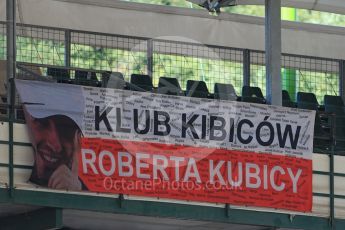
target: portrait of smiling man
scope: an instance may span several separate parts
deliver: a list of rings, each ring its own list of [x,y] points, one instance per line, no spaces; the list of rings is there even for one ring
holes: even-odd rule
[[[79,128],[72,119],[63,115],[56,115],[45,118],[40,118],[38,119],[26,114],[28,127],[31,131],[31,138],[35,154],[34,157],[35,161],[32,173],[30,179],[33,183],[55,189],[77,190],[81,190],[82,186],[78,178],[78,155],[80,152],[80,139],[81,133]]]
[[[34,150],[34,163],[30,181],[35,184],[53,189],[74,190],[88,189],[83,184],[78,175],[79,156],[81,147],[81,139],[82,133],[81,129],[84,112],[84,101],[82,91],[80,87],[76,86],[66,98],[66,92],[63,84],[50,83],[29,81],[16,80],[16,86],[20,94],[21,101],[24,106],[25,119],[27,124],[29,136]],[[33,86],[38,89],[39,94],[35,93],[30,90]]]

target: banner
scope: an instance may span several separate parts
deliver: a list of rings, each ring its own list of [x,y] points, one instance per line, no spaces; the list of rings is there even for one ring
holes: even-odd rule
[[[313,133],[315,112],[267,105],[163,95],[158,94],[29,81],[17,80],[16,84],[21,100],[24,105],[26,119],[35,153],[35,163],[30,181],[39,185],[55,189],[78,190],[87,190],[93,192],[125,194],[185,200],[277,208],[307,212],[312,210],[312,163]]]

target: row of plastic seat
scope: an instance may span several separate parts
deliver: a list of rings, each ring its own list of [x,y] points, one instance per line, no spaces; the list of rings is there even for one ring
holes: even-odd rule
[[[266,104],[266,102],[259,87],[254,87],[244,86],[242,90],[242,97],[238,97],[232,84],[214,83],[214,94],[210,93],[205,82],[204,81],[188,80],[187,79],[186,90],[184,93],[177,79],[169,77],[160,77],[159,80],[157,89],[154,88],[151,77],[148,75],[136,74],[132,74],[131,78],[129,83],[125,82],[122,74],[117,72],[109,74],[106,85],[107,88],[126,89],[137,91],[144,91],[153,92],[170,95],[185,96],[195,97],[200,98],[211,98],[224,100],[241,101],[259,103]]]
[[[87,71],[81,70],[75,70],[74,75],[74,79],[71,78],[70,74],[70,70],[62,68],[54,68],[48,67],[47,70],[47,75],[50,76],[59,83],[69,83],[81,85],[91,86],[100,87],[102,84],[102,82],[98,80],[96,73],[96,72]]]
[[[129,82],[125,82],[122,74],[118,72],[109,74],[109,76],[106,84],[106,88],[127,89],[135,91],[153,92],[170,95],[183,96],[185,95],[193,97],[207,98],[211,97],[205,82],[201,81],[195,81],[189,80],[187,81],[186,92],[183,91],[177,79],[176,78],[160,77],[157,89],[154,88],[151,77],[148,75],[136,74],[132,74]],[[217,84],[217,88],[222,87]]]
[[[98,80],[96,73],[80,70],[75,70],[73,80],[70,76],[70,70],[62,68],[55,68],[47,67],[47,75],[50,76],[59,83],[70,83],[74,84],[99,87],[103,85],[104,87],[122,89],[127,89],[139,91],[154,91],[158,93],[183,96],[181,95],[203,98],[212,98],[226,100],[237,100],[241,101],[265,104],[266,102],[260,88],[245,86],[242,89],[242,97],[238,97],[233,86],[234,85],[217,83],[214,86],[214,95],[210,94],[205,82],[188,80],[186,87],[186,92],[183,92],[177,78],[160,77],[157,91],[153,86],[151,77],[149,75],[139,74],[132,74],[129,84],[125,82],[122,73],[118,72],[103,72],[102,75],[103,82]]]
[[[320,106],[314,93],[298,92],[297,95],[297,104],[296,102],[298,108],[312,110],[316,111],[316,114],[314,126],[314,134],[315,138],[314,143],[314,147],[320,150],[326,150],[330,151],[333,145],[335,151],[338,153],[345,154],[345,110],[344,103],[343,99],[339,96],[327,95],[324,96],[324,105]]]
[[[165,94],[206,98],[213,98],[225,100],[236,100],[255,103],[265,104],[266,102],[260,87],[242,86],[242,96],[238,97],[232,84],[226,84],[216,83],[214,86],[214,95],[210,94],[205,82],[201,81],[187,80],[186,92],[183,91],[177,79],[168,77],[160,77],[157,90],[154,88],[151,77],[149,75],[139,74],[132,74],[131,77],[130,82],[125,82],[123,75],[119,72],[111,72],[107,71],[102,73],[103,84],[98,79],[96,73],[82,70],[75,70],[74,79],[71,79],[69,70],[61,68],[47,68],[47,75],[51,76],[55,81],[62,83],[72,83],[82,85],[104,87],[120,89],[128,89],[138,91],[150,91]],[[282,90],[282,98],[283,106],[288,107],[293,107],[316,110],[324,110],[324,107],[319,104],[314,93],[297,92],[297,102],[292,101],[289,94],[286,90]],[[326,104],[329,100],[325,99]],[[327,98],[331,96],[326,96]]]
[[[236,100],[255,103],[265,104],[266,100],[263,95],[260,87],[242,86],[242,96],[238,97],[232,84],[226,84],[216,83],[214,86],[214,95],[210,94],[205,82],[199,81],[187,80],[186,93],[182,90],[177,78],[160,77],[157,90],[153,87],[152,80],[149,75],[139,74],[132,74],[129,83],[125,82],[123,75],[119,72],[111,72],[107,71],[102,73],[103,84],[98,79],[95,72],[91,72],[80,70],[75,70],[74,79],[71,79],[69,70],[61,68],[47,68],[47,75],[52,76],[57,82],[66,83],[72,83],[81,85],[96,86],[102,86],[110,88],[127,89],[138,91],[150,91],[165,94],[206,98],[212,98],[226,100]],[[283,106],[288,107],[294,107],[317,110],[324,110],[323,106],[320,106],[317,101],[316,97],[313,93],[297,92],[297,102],[292,101],[289,94],[286,90],[282,90],[282,98]]]
[[[243,88],[242,97],[238,97],[233,86],[234,85],[217,83],[214,86],[214,94],[210,93],[205,82],[203,81],[198,81],[188,80],[185,93],[181,88],[180,84],[176,78],[160,77],[157,90],[153,87],[152,80],[149,75],[139,74],[132,74],[131,77],[130,82],[125,82],[123,75],[119,72],[111,72],[107,71],[102,73],[102,81],[99,81],[95,72],[91,72],[80,70],[75,70],[73,80],[70,76],[70,70],[62,68],[55,68],[47,67],[47,75],[52,77],[57,83],[70,83],[74,84],[99,87],[102,86],[110,88],[127,89],[137,91],[146,91],[172,95],[185,96],[204,98],[212,98],[226,100],[241,100],[247,102],[262,103],[266,103],[261,91],[258,87],[252,87],[244,86]]]

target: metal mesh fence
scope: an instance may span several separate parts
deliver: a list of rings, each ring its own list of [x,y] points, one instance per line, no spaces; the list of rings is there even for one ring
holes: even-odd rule
[[[6,117],[7,115],[7,109],[6,104],[7,100],[6,95],[7,97],[6,84],[6,80],[7,78],[5,68],[6,70],[6,62],[3,60],[6,60],[6,24],[4,23],[0,23],[0,117]]]
[[[6,24],[4,23],[0,23],[0,60],[5,60],[6,58]]]
[[[26,26],[21,25],[17,27],[17,61],[22,62],[62,66],[65,64],[65,56],[64,58],[65,50],[65,34],[63,30],[47,28],[40,27]]]
[[[290,96],[293,101],[296,101],[297,92],[310,92],[315,94],[320,104],[323,104],[324,95],[339,95],[339,62],[335,60],[326,59],[284,54],[282,57],[282,88],[288,91]],[[251,71],[251,86],[256,86],[261,88],[265,96],[266,92],[266,79],[265,56],[264,52],[252,51],[251,54],[251,63],[250,67]]]
[[[131,74],[135,73],[138,74],[147,74],[147,40],[138,38],[134,38],[122,36],[108,35],[80,32],[71,32],[71,66],[73,67],[91,69],[118,72],[122,73],[127,81],[129,80]]]
[[[243,85],[243,49],[211,46],[188,42],[180,42],[158,39],[153,39],[151,44],[147,38],[130,37],[120,35],[102,34],[90,32],[62,30],[64,29],[25,25],[18,25],[17,30],[17,62],[32,63],[41,65],[34,70],[47,76],[49,66],[56,66],[63,67],[67,62],[73,68],[97,71],[97,78],[100,82],[101,71],[121,72],[127,81],[131,80],[130,75],[134,73],[146,75],[151,68],[154,86],[158,84],[159,77],[163,76],[170,77],[175,77],[179,80],[181,87],[185,90],[187,80],[202,80],[206,82],[210,92],[213,92],[214,83],[229,83],[233,84],[238,95],[241,95],[241,89]],[[289,92],[291,98],[295,101],[297,92],[314,92],[320,104],[322,104],[324,95],[339,95],[339,61],[328,59],[282,54],[282,87]],[[261,51],[250,51],[250,84],[261,88],[265,96],[266,93],[266,79],[265,54]],[[6,59],[6,26],[5,22],[0,22],[0,60]],[[75,71],[70,71],[69,77],[73,80]]]
[[[250,85],[253,86],[261,88],[262,91],[264,96],[266,95],[266,75],[265,58],[265,54],[264,52],[256,51],[251,51],[250,54],[250,62],[251,60],[250,67]]]
[[[283,89],[287,90],[292,98],[295,99],[296,92],[310,92],[315,94],[320,104],[323,104],[324,99],[324,95],[339,95],[339,62],[334,60],[314,58],[304,57],[300,57],[292,55],[282,55],[282,64],[284,68],[282,72],[282,79]]]
[[[233,84],[237,93],[241,92],[240,90],[243,84],[243,51],[237,49],[225,48],[188,43],[154,40],[153,43],[153,79],[154,85],[157,85],[159,77],[163,76],[170,77],[176,77],[179,81],[183,89],[185,89],[187,80],[200,80],[205,81],[210,92],[213,92],[215,83],[229,83]]]

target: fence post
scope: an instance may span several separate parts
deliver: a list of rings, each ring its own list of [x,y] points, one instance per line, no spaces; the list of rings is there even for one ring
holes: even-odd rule
[[[329,220],[331,229],[334,229],[335,224],[334,219],[335,221],[335,195],[334,176],[335,172],[334,171],[334,157],[336,149],[337,142],[336,139],[336,133],[337,117],[338,116],[334,115],[332,116],[331,117],[331,130],[332,138],[331,143],[332,143],[331,147],[330,160],[330,178],[329,176],[330,184],[330,218]]]
[[[335,146],[334,148],[335,141],[333,141],[331,154],[330,157],[330,223],[331,229],[334,229],[335,210],[334,203],[334,195],[335,197],[334,190],[334,158]],[[332,124],[335,125],[335,123]],[[335,126],[332,127],[335,128]]]
[[[65,35],[65,44],[64,57],[64,61],[65,67],[70,67],[71,65],[71,30],[66,30],[64,31]]]
[[[341,94],[339,94],[345,102],[345,60],[340,60],[339,63],[339,93]]]
[[[250,64],[251,66],[250,59],[250,50],[248,49],[244,49],[243,52],[243,86],[250,86]]]
[[[149,39],[148,41],[147,39],[147,73],[152,79],[153,75],[153,39]]]
[[[7,30],[7,103],[9,106],[8,112],[9,124],[9,140],[8,138],[9,144],[9,194],[12,199],[14,192],[14,180],[13,157],[13,153],[14,149],[13,144],[14,137],[13,136],[13,125],[15,113],[14,107],[15,103],[15,88],[14,81],[16,74],[16,0],[6,0],[6,8]]]
[[[281,63],[281,51],[282,47],[281,36],[281,0],[265,0],[265,39],[266,77],[266,99],[269,104],[276,105],[282,105],[282,96]]]

